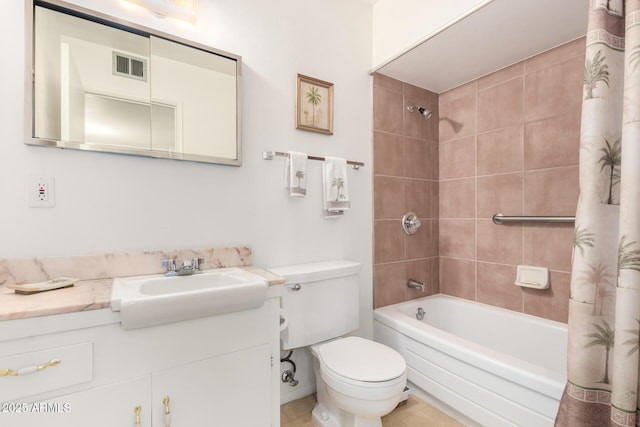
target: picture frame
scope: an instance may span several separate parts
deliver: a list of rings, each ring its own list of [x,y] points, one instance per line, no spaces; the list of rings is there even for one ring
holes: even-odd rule
[[[297,74],[296,97],[296,129],[333,135],[333,83],[328,82],[301,74]]]

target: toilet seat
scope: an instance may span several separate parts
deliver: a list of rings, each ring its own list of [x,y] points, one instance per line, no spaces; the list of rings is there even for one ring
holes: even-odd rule
[[[400,354],[388,347],[376,342],[357,337],[347,337],[311,346],[313,351],[319,363],[319,372],[331,395],[335,398],[339,405],[343,405],[346,399],[362,403],[367,402],[393,401],[395,406],[406,383],[406,363]]]
[[[317,351],[319,360],[329,375],[342,382],[363,386],[385,386],[387,382],[394,382],[393,380],[403,377],[406,371],[406,363],[402,356],[394,350],[380,343],[358,337],[347,337],[342,339],[335,340],[318,346]]]

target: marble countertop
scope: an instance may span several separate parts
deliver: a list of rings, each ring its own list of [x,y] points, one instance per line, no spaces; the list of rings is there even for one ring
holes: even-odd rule
[[[27,295],[23,294],[17,294],[5,285],[0,286],[0,321],[22,319],[43,316],[76,312],[106,308],[110,307],[110,302],[113,279],[96,279],[92,280],[82,280],[71,287]],[[285,280],[281,277],[261,269],[250,266],[239,267],[266,278],[270,285],[282,284]]]

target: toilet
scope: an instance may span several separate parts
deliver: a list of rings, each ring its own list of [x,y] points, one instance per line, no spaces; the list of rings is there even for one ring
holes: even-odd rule
[[[400,401],[406,384],[406,363],[400,354],[385,345],[355,336],[341,337],[359,327],[359,263],[343,260],[304,264],[268,269],[273,273],[285,278],[286,282],[280,291],[283,324],[281,330],[281,340],[283,351],[307,347],[312,355],[316,380],[317,403],[312,412],[312,421],[316,427],[381,427],[381,417],[392,411]]]

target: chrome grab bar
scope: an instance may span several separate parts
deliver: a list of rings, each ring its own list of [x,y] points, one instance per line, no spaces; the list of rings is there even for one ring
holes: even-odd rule
[[[510,222],[525,222],[548,223],[570,223],[575,222],[575,216],[506,216],[500,213],[494,214],[492,219],[494,224],[499,225]]]

